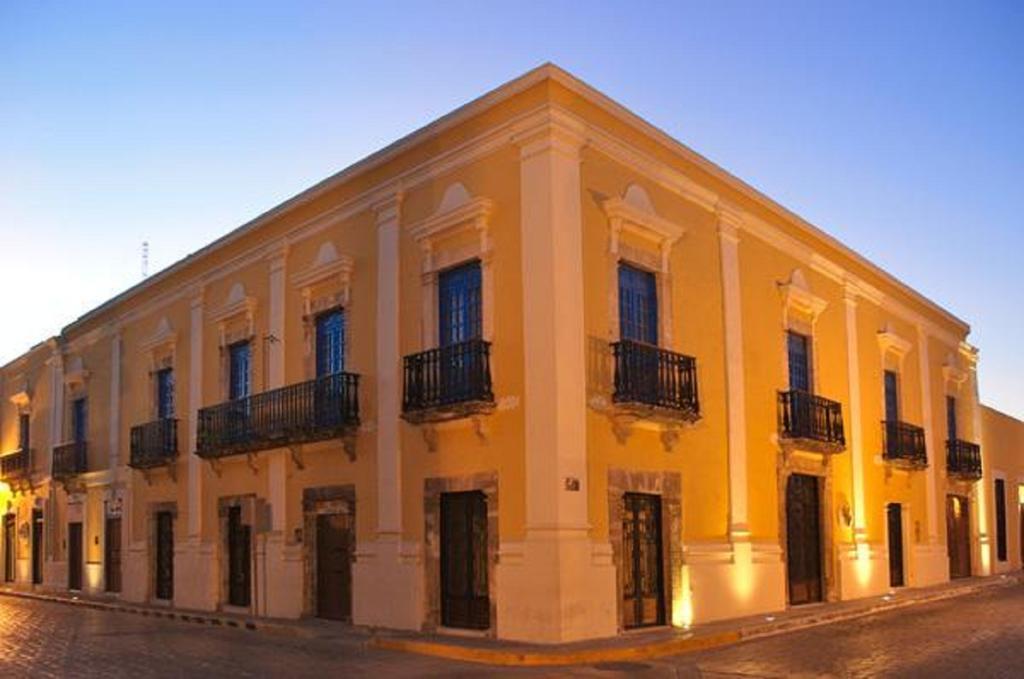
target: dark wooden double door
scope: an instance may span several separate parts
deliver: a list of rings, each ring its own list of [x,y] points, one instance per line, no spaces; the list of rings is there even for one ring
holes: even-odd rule
[[[83,524],[80,522],[70,522],[68,526],[68,589],[73,590],[81,590],[83,578]]]
[[[968,498],[958,495],[947,495],[946,508],[947,546],[949,561],[950,578],[962,578],[971,576],[970,539],[970,515]]]
[[[174,595],[174,531],[173,527],[174,519],[173,513],[169,511],[160,511],[155,514],[155,561],[154,565],[155,579],[155,598],[165,600],[172,600]]]
[[[121,591],[122,585],[122,548],[122,521],[120,517],[107,517],[105,525],[104,567],[105,575],[105,588],[107,592],[117,593]]]
[[[905,587],[904,545],[902,511],[902,505],[898,503],[889,503],[887,507],[887,522],[889,569],[889,579],[890,587]]]
[[[243,522],[241,506],[233,506],[228,509],[227,537],[228,559],[228,603],[233,606],[246,607],[250,606],[252,585],[251,567],[252,559],[251,526]]]
[[[820,492],[818,477],[801,474],[792,474],[788,477],[786,490],[787,566],[789,604],[797,605],[823,601],[823,560]]]
[[[665,624],[665,617],[661,498],[656,495],[637,493],[625,493],[623,505],[623,551],[622,555],[623,571],[623,623],[626,628],[632,628],[661,625]]]
[[[348,513],[317,514],[316,521],[317,598],[317,615],[322,618],[347,621],[351,621],[352,594],[351,584],[352,580],[351,569],[354,535],[353,516]]]
[[[442,493],[440,534],[441,624],[447,627],[483,630],[490,628],[490,606],[488,572],[488,538],[486,497],[482,491]]]
[[[15,579],[15,572],[16,556],[15,552],[16,546],[16,518],[14,514],[6,514],[3,518],[3,541],[4,563],[4,582],[13,582]]]

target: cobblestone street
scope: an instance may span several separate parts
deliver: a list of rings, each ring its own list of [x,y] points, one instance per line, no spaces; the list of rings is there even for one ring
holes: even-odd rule
[[[561,676],[738,677],[836,676],[847,677],[1021,677],[1024,658],[1024,586],[1015,586],[754,641],[703,653],[642,662],[531,670],[497,669],[406,654],[364,649],[362,635],[328,631],[319,639],[296,639],[265,633],[191,625],[187,623],[0,596],[0,668],[5,676],[85,677],[264,676],[313,677],[340,676]]]

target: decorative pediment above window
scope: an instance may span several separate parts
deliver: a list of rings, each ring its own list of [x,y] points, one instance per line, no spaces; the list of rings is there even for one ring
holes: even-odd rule
[[[173,347],[177,339],[177,335],[167,318],[163,316],[158,323],[152,335],[151,335],[140,343],[140,349],[145,352],[154,352],[166,348]]]
[[[957,390],[967,381],[968,373],[957,365],[957,360],[954,354],[949,353],[944,364],[942,369],[945,382],[953,390]]]
[[[13,394],[9,398],[10,402],[15,405],[19,412],[26,412],[30,409],[31,401],[31,395],[29,391],[29,386],[26,382],[19,391]]]
[[[426,274],[474,257],[484,258],[492,250],[489,235],[489,219],[493,209],[493,201],[480,197],[473,198],[461,183],[455,182],[447,188],[437,209],[432,215],[407,227],[408,231],[421,247],[423,253],[422,270]],[[476,242],[459,248],[439,252],[437,244],[440,240],[452,237],[465,230],[474,230],[478,236]]]
[[[65,386],[72,391],[83,388],[89,376],[89,371],[85,370],[81,357],[73,357],[67,363],[65,368],[63,377]]]
[[[685,228],[658,215],[646,191],[637,184],[629,184],[622,197],[611,198],[604,201],[602,206],[608,219],[611,232],[610,243],[610,252],[615,255],[619,255],[622,248],[621,237],[623,233],[634,235],[654,248],[658,255],[658,259],[656,269],[664,273],[668,273],[668,259],[672,246],[685,232]]]
[[[883,359],[888,355],[893,355],[901,363],[912,347],[912,343],[908,340],[899,336],[892,330],[888,322],[884,328],[877,333],[877,339]]]
[[[825,299],[814,294],[811,289],[802,270],[798,268],[793,270],[788,281],[778,283],[783,302],[784,322],[787,328],[795,318],[806,320],[812,327],[829,303]]]
[[[220,307],[213,310],[209,317],[220,325],[221,342],[222,346],[237,340],[254,336],[254,319],[257,302],[255,298],[246,294],[245,286],[241,283],[235,283],[230,289],[225,301]],[[243,325],[242,329],[233,331],[228,328],[229,324],[232,326]]]
[[[346,306],[350,303],[351,289],[351,279],[354,266],[354,259],[347,255],[339,254],[333,242],[327,240],[320,247],[315,258],[306,269],[298,272],[291,277],[292,284],[301,289],[306,316],[329,307]],[[326,294],[314,296],[314,288],[329,288]]]

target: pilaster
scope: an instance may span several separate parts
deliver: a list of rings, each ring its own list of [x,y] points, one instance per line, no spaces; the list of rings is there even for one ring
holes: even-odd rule
[[[375,541],[359,543],[353,570],[353,619],[356,624],[419,630],[424,620],[423,572],[418,545],[403,543],[402,507],[401,394],[400,313],[400,243],[401,193],[396,191],[373,206],[377,228],[377,298],[376,302],[377,382],[376,470],[378,514]]]
[[[742,215],[727,204],[720,204],[718,210],[718,229],[720,245],[726,368],[727,398],[729,493],[729,538],[733,543],[749,541],[747,459],[743,341],[739,254],[739,231],[742,225]]]
[[[855,288],[847,282],[844,293],[849,399],[849,425],[846,430],[846,438],[851,454],[853,512],[853,529],[855,544],[866,544],[866,512],[862,402],[859,359],[859,343],[857,319],[857,310],[858,298]]]

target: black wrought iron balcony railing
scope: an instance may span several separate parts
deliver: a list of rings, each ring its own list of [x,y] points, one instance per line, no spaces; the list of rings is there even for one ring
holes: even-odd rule
[[[302,443],[307,443],[346,436],[359,425],[359,408],[358,395],[359,375],[341,372],[198,410],[197,455],[204,458],[215,458]]]
[[[915,469],[925,468],[928,464],[924,432],[923,428],[900,421],[882,421],[883,443],[883,458],[887,461],[899,466]]]
[[[54,479],[65,480],[74,477],[87,471],[87,441],[76,441],[53,447],[52,468],[52,475]]]
[[[406,356],[404,360],[403,395],[403,417],[407,420],[416,423],[445,420],[468,416],[493,409],[494,403],[490,367],[490,342],[479,339],[445,346]]]
[[[20,450],[0,456],[0,480],[9,480],[20,479],[28,477],[31,472],[31,451],[28,449],[20,449]]]
[[[174,461],[178,457],[177,419],[171,418],[166,418],[133,427],[130,433],[130,453],[129,466],[136,469],[150,469],[168,464]]]
[[[958,439],[956,440],[947,440],[947,471],[949,475],[962,480],[975,481],[983,477],[982,462],[980,445]]]
[[[845,449],[845,434],[841,403],[800,390],[790,390],[778,392],[779,434],[781,438],[797,442],[801,445],[822,452],[839,452]]]
[[[692,421],[698,419],[700,412],[695,358],[651,345],[629,340],[622,340],[611,344],[614,361],[614,388],[612,399],[616,405],[638,411],[641,416],[658,416]]]

